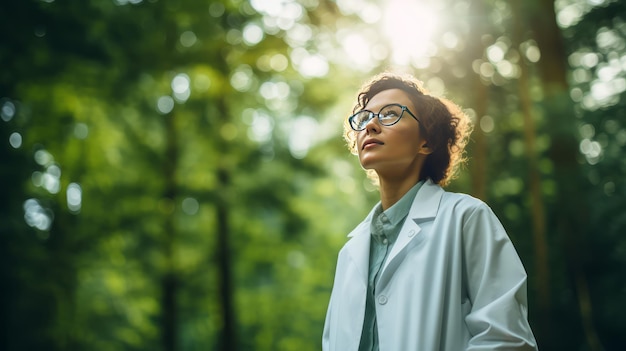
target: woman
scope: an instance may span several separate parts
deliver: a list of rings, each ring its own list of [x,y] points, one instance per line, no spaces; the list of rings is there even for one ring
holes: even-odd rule
[[[490,208],[481,201],[466,195],[447,192],[441,188],[450,182],[463,158],[463,153],[470,131],[469,119],[458,106],[447,100],[429,95],[414,77],[385,73],[373,78],[359,93],[353,116],[348,118],[344,136],[352,152],[358,155],[362,167],[379,183],[380,201],[360,225],[349,234],[350,239],[339,253],[334,283],[323,332],[323,351],[369,350],[392,351],[433,350],[536,350],[536,343],[527,320],[526,273],[518,256],[504,229]]]

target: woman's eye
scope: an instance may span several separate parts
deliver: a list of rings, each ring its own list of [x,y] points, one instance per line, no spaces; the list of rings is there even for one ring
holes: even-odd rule
[[[369,121],[372,117],[372,114],[370,113],[363,113],[359,115],[359,120],[361,123],[365,123]]]
[[[384,119],[393,119],[398,117],[399,115],[399,113],[395,111],[391,110],[387,110],[389,111],[383,111],[381,114]]]

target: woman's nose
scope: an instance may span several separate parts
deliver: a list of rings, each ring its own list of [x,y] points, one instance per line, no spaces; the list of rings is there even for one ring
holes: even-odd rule
[[[366,123],[365,130],[368,132],[379,132],[381,127],[380,126],[378,115],[373,115],[371,119]]]

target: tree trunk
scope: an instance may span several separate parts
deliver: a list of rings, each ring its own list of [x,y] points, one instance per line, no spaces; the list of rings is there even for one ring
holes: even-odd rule
[[[488,178],[487,173],[487,139],[485,134],[480,127],[480,118],[486,116],[488,95],[488,88],[477,75],[474,81],[474,107],[476,114],[476,126],[473,132],[474,145],[472,151],[472,195],[485,201],[487,197],[486,186]]]
[[[178,141],[175,122],[175,115],[172,111],[169,115],[165,116],[167,144],[163,170],[165,179],[165,187],[162,200],[164,203],[162,210],[166,212],[164,227],[164,254],[166,262],[166,270],[162,279],[162,338],[163,346],[165,351],[175,351],[177,343],[177,319],[178,315],[177,296],[179,287],[174,256],[174,250],[176,231],[174,220],[174,203],[177,196],[177,185],[175,174],[178,163]]]
[[[489,93],[489,89],[487,85],[483,83],[479,74],[472,74],[472,64],[474,60],[483,58],[485,47],[480,38],[487,33],[486,22],[487,15],[483,1],[472,1],[470,4],[470,16],[473,20],[469,36],[470,40],[473,44],[468,49],[468,69],[470,89],[468,91],[472,100],[472,106],[476,114],[475,127],[473,133],[474,144],[472,150],[472,165],[471,169],[472,181],[472,195],[478,198],[486,201],[487,196],[486,185],[488,180],[487,173],[487,139],[485,134],[480,127],[480,119],[484,117],[487,113]]]
[[[544,339],[543,333],[547,332],[551,321],[550,304],[551,297],[548,246],[546,237],[547,235],[545,215],[545,206],[541,188],[541,176],[538,169],[536,146],[536,134],[535,117],[533,113],[533,104],[530,94],[529,74],[527,64],[522,60],[520,64],[521,73],[519,78],[518,87],[521,108],[524,121],[524,138],[525,152],[527,160],[529,192],[533,235],[533,242],[536,278],[534,283],[538,293],[539,317],[535,320],[542,324],[536,329],[538,333],[537,339]],[[519,46],[525,39],[525,33],[523,33],[523,18],[521,18],[521,7],[519,1],[513,1],[514,20],[513,31],[513,43]]]
[[[218,166],[217,173],[217,189],[218,193],[216,206],[217,218],[217,237],[216,254],[218,265],[219,291],[222,310],[222,324],[223,328],[220,337],[218,349],[222,350],[237,351],[236,332],[236,322],[233,298],[234,295],[232,277],[232,263],[230,243],[231,232],[230,223],[230,209],[231,196],[230,192],[231,184],[231,169],[228,157],[230,149],[229,142],[225,140],[218,134],[216,136],[221,149],[220,153],[222,157]],[[220,116],[230,116],[230,113],[225,102],[221,99],[218,103],[218,112]]]
[[[577,162],[578,146],[576,135],[573,105],[569,95],[569,85],[567,81],[567,56],[559,27],[556,22],[556,16],[553,0],[538,0],[527,3],[527,14],[542,56],[538,64],[540,72],[544,97],[543,105],[551,135],[550,158],[554,165],[557,184],[556,205],[554,210],[556,226],[563,246],[568,267],[573,277],[574,289],[576,289],[584,333],[591,351],[603,349],[593,325],[592,306],[588,290],[587,279],[582,268],[586,259],[583,253],[585,231],[588,227],[586,204],[580,195],[584,182]]]

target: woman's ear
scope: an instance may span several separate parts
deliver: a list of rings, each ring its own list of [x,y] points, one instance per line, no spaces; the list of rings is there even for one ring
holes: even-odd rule
[[[428,143],[426,142],[424,142],[420,148],[419,151],[419,153],[426,155],[431,154],[433,151],[430,147]]]

